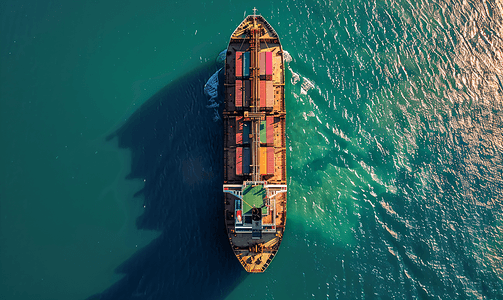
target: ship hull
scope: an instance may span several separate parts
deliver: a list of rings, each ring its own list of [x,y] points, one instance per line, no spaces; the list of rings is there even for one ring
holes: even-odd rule
[[[224,131],[224,190],[225,225],[231,246],[237,258],[247,272],[254,273],[264,272],[278,251],[285,230],[287,193],[286,176],[285,102],[284,97],[285,72],[283,51],[278,35],[262,16],[254,15],[245,18],[232,34],[227,51],[225,66],[225,103],[223,115]]]

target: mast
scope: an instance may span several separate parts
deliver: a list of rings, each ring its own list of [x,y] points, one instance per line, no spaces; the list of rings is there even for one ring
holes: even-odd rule
[[[260,48],[259,35],[259,31],[256,18],[256,8],[254,8],[253,25],[251,32],[250,46],[251,64],[250,68],[251,74],[251,84],[252,88],[251,95],[251,110],[254,114],[252,121],[252,137],[253,135],[252,156],[253,172],[252,181],[260,181],[260,150],[259,152],[260,144],[260,117],[257,118],[260,106],[259,101],[259,83],[260,85],[259,76],[259,54]]]

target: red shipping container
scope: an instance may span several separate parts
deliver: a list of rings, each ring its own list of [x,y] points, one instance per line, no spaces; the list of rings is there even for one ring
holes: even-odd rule
[[[242,63],[243,65],[242,56],[243,52],[236,51],[235,62],[235,76],[238,77],[242,77]]]
[[[262,80],[260,82],[260,106],[262,107],[266,107],[266,82]]]
[[[237,118],[236,116],[236,144],[242,144],[243,142],[243,124],[242,120],[243,118],[242,116],[238,116]]]
[[[273,144],[274,142],[274,116],[267,116],[266,119],[266,128],[267,144]]]
[[[242,147],[237,147],[236,150],[236,175],[242,175],[243,171],[243,165],[242,167],[243,158],[242,151]]]
[[[236,80],[235,85],[235,106],[238,107],[242,107],[243,105],[243,100],[242,85],[242,81],[240,80]]]
[[[259,55],[259,61],[260,75],[266,75],[266,57],[265,52],[260,52]]]
[[[266,75],[272,75],[273,66],[272,63],[272,52],[265,52],[266,54]]]
[[[271,81],[266,81],[266,106],[269,107],[273,107],[274,105],[274,91],[273,82]]]
[[[267,174],[274,174],[275,163],[274,156],[275,154],[274,147],[267,147]]]

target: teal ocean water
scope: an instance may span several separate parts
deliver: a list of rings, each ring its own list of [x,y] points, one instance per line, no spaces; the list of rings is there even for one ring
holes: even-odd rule
[[[464,0],[426,1],[256,1],[252,3],[233,1],[49,1],[7,0],[0,2],[0,299],[491,299],[503,299],[503,1]],[[221,124],[202,89],[210,76],[222,66],[215,57],[226,47],[231,32],[255,6],[276,30],[293,60],[287,66],[288,213],[287,230],[278,255],[264,274],[247,275],[233,256],[223,229]]]

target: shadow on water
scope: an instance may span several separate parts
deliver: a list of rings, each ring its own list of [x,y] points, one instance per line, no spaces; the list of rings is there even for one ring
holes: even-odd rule
[[[145,180],[144,187],[135,194],[143,199],[145,207],[144,212],[136,221],[137,229],[161,231],[159,237],[137,252],[117,268],[116,272],[124,274],[123,278],[103,292],[92,296],[87,299],[193,299],[200,296],[206,299],[221,299],[247,276],[232,252],[224,230],[221,182],[223,178],[222,157],[222,122],[212,122],[213,110],[206,107],[208,97],[204,95],[203,87],[207,80],[217,69],[217,65],[213,63],[203,66],[169,84],[149,99],[117,130],[106,139],[117,138],[119,147],[131,149],[131,172],[126,178]]]

